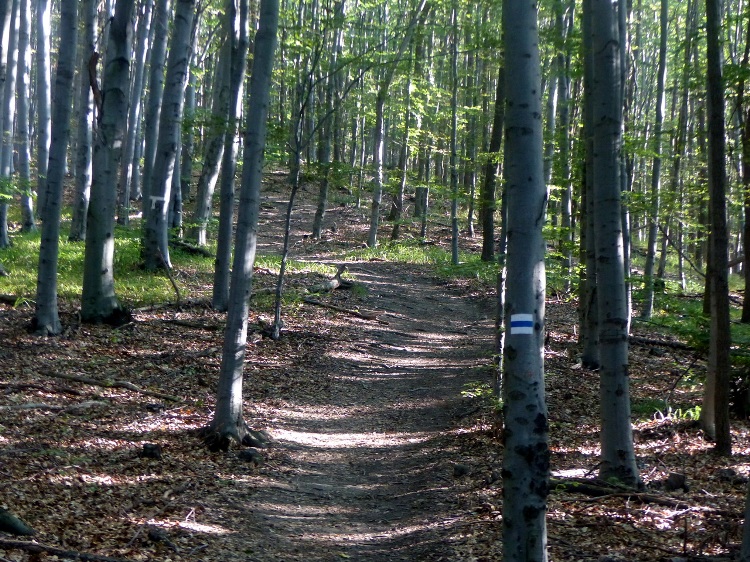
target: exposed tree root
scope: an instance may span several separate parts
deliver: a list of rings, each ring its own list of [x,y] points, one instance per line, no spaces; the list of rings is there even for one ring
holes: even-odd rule
[[[44,375],[51,377],[64,379],[105,388],[124,388],[142,394],[175,402],[183,402],[181,398],[168,394],[141,388],[127,381],[116,380],[112,381],[102,381],[86,377],[61,373],[45,372]]]
[[[63,549],[41,543],[28,541],[12,540],[0,538],[0,547],[7,549],[17,549],[37,554],[42,553],[47,553],[65,559],[80,560],[86,562],[130,562],[128,559],[116,558],[100,555]]]

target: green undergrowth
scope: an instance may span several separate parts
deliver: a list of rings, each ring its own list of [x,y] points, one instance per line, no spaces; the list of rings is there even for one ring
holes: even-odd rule
[[[497,262],[483,262],[478,255],[464,252],[459,253],[459,262],[456,266],[452,262],[451,251],[438,246],[422,244],[415,240],[404,241],[384,243],[375,248],[365,248],[356,250],[347,254],[347,259],[366,260],[380,260],[390,262],[432,266],[437,275],[444,279],[465,279],[476,280],[482,285],[486,285],[488,289],[495,286],[497,275]]]
[[[132,227],[116,227],[114,264],[116,293],[121,302],[129,307],[176,301],[176,293],[165,271],[147,272],[142,268],[140,230]],[[13,234],[11,248],[0,249],[0,262],[8,272],[8,276],[0,276],[0,294],[16,296],[18,304],[32,304],[36,294],[37,274],[40,237],[38,233]],[[178,248],[171,248],[172,275],[183,299],[210,296],[213,280],[214,258],[193,254]],[[58,267],[58,296],[61,301],[77,306],[80,300],[83,276],[84,242],[68,242],[67,232],[63,232],[60,241]],[[329,265],[288,260],[287,271],[290,275],[316,273],[331,277],[336,269]],[[280,257],[258,254],[254,267],[277,275],[280,265]],[[215,251],[215,247],[208,247],[211,252]],[[295,299],[293,294],[287,298]]]

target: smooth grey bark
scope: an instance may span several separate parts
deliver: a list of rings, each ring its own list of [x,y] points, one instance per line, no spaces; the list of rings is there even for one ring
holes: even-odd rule
[[[661,0],[660,7],[660,39],[656,97],[655,101],[656,107],[654,130],[652,135],[654,155],[652,169],[648,232],[648,237],[646,249],[646,259],[644,269],[644,284],[643,307],[641,313],[641,318],[650,319],[653,313],[654,303],[654,274],[658,229],[660,219],[662,150],[662,131],[665,107],[665,86],[667,66],[668,1],[669,0]]]
[[[17,123],[16,146],[18,154],[18,175],[21,194],[22,232],[27,232],[36,230],[34,215],[30,166],[29,109],[31,56],[30,45],[30,21],[31,15],[30,0],[20,0],[20,16],[17,81]]]
[[[457,2],[454,1],[451,13],[451,21],[452,37],[450,49],[451,53],[451,100],[450,104],[451,118],[450,141],[450,176],[451,198],[451,261],[453,265],[458,265],[459,259],[458,194],[459,181],[458,174],[458,147],[457,143],[458,123],[458,27]]]
[[[225,134],[225,146],[219,186],[220,194],[219,227],[217,238],[217,254],[214,272],[212,303],[213,308],[220,311],[227,311],[229,304],[231,245],[235,192],[235,177],[239,138],[238,129],[242,106],[243,83],[247,65],[247,55],[249,48],[248,25],[248,0],[240,0],[238,25],[233,34],[234,45],[232,51],[231,78],[230,125]]]
[[[169,234],[169,211],[172,198],[172,180],[178,151],[180,130],[184,105],[184,96],[191,54],[193,22],[196,12],[196,0],[177,0],[176,5],[160,118],[158,140],[150,185],[148,189],[148,200],[143,203],[149,210],[144,220],[143,257],[147,271],[171,267],[168,242]]]
[[[573,183],[571,175],[570,155],[570,70],[571,49],[568,43],[568,38],[573,29],[574,21],[575,2],[571,0],[567,6],[561,3],[556,7],[555,24],[561,45],[557,57],[558,105],[558,149],[557,153],[558,165],[552,174],[557,174],[556,184],[561,186],[560,212],[561,218],[560,250],[562,254],[565,282],[564,291],[569,294],[572,286],[573,270],[574,226],[573,217]]]
[[[504,127],[505,105],[505,82],[504,69],[502,66],[498,72],[498,80],[496,88],[493,116],[492,130],[487,151],[489,156],[485,165],[484,178],[480,190],[480,219],[482,226],[482,247],[481,260],[486,261],[492,261],[495,256],[495,222],[496,200],[496,180],[500,159],[500,152],[502,145]]]
[[[405,31],[393,61],[389,63],[379,83],[376,98],[373,150],[373,164],[374,170],[373,195],[371,207],[370,225],[367,244],[371,248],[376,246],[384,181],[383,163],[385,140],[385,105],[388,94],[388,90],[393,80],[397,63],[403,56],[417,27],[423,24],[429,13],[431,6],[426,0],[421,0]]]
[[[397,240],[400,235],[401,224],[403,216],[404,198],[408,181],[409,159],[410,152],[409,147],[411,135],[411,118],[412,110],[411,105],[412,73],[410,72],[407,78],[405,99],[404,102],[404,130],[402,140],[402,144],[400,149],[398,167],[401,175],[399,183],[398,191],[394,198],[392,210],[390,219],[394,221],[393,228],[391,234],[391,240]]]
[[[504,435],[503,476],[503,558],[506,562],[547,561],[546,505],[549,483],[548,423],[544,383],[545,283],[545,243],[542,231],[545,221],[547,198],[543,166],[543,135],[540,68],[536,6],[529,2],[504,2],[503,7],[503,29],[506,77],[505,174],[508,203],[507,228],[507,274],[505,298],[505,324],[509,328],[505,335],[503,358]]]
[[[623,242],[623,225],[621,209],[620,157],[622,144],[621,64],[618,10],[622,8],[619,2],[608,0],[592,0],[592,36],[593,58],[593,182],[596,265],[596,285],[598,293],[598,312],[600,367],[601,448],[602,454],[599,474],[603,481],[613,477],[626,485],[636,487],[641,484],[635,460],[631,425],[628,362],[628,339],[629,315],[625,276],[625,260]]]
[[[9,41],[11,17],[12,13],[12,0],[0,0],[0,102],[7,75],[7,65]],[[0,185],[0,247],[8,247],[10,244],[8,233],[8,225],[7,220],[8,206],[6,198],[9,198],[11,194],[5,190],[6,186]]]
[[[110,22],[102,89],[102,104],[97,128],[94,133],[92,162],[93,172],[90,203],[87,215],[81,318],[86,322],[103,322],[116,324],[127,320],[128,314],[117,301],[114,284],[114,256],[115,216],[117,200],[117,182],[127,126],[132,48],[132,18],[135,7],[135,0],[117,0],[114,14]]]
[[[14,146],[13,135],[15,116],[15,88],[17,73],[18,38],[19,32],[19,0],[13,0],[8,54],[6,79],[3,88],[3,102],[0,108],[2,112],[2,141],[0,151],[0,177],[11,189],[11,194],[17,191],[12,188],[13,158],[13,152]],[[10,243],[8,234],[7,215],[8,203],[3,201],[0,205],[0,219],[1,223],[0,238],[0,247],[8,247]]]
[[[50,151],[45,185],[46,203],[41,212],[42,223],[35,305],[34,331],[41,335],[57,335],[62,331],[58,312],[57,289],[57,279],[61,212],[65,158],[69,135],[76,59],[77,35],[77,1],[64,1],[61,5],[59,34],[60,42],[55,83],[55,103],[53,108]]]
[[[721,0],[706,0],[707,62],[708,162],[710,233],[709,241],[711,248],[709,254],[706,281],[710,298],[710,331],[708,367],[701,414],[701,424],[708,438],[715,440],[714,452],[726,456],[731,455],[731,439],[729,419],[729,390],[731,366],[730,353],[731,344],[728,277],[728,236],[726,210],[727,180],[725,157],[725,112],[721,33]]]
[[[69,241],[84,241],[86,236],[86,217],[88,210],[92,177],[92,138],[94,111],[94,101],[90,82],[89,63],[96,52],[97,30],[97,0],[85,0],[81,3],[84,19],[82,47],[84,51],[81,59],[83,63],[79,71],[80,88],[79,93],[80,107],[77,126],[77,159],[72,221],[69,236]]]
[[[192,174],[195,149],[195,141],[194,126],[196,107],[196,95],[197,75],[195,71],[195,56],[196,46],[194,43],[193,50],[193,61],[192,63],[185,94],[185,107],[183,113],[183,131],[188,133],[182,138],[181,149],[180,186],[181,194],[183,201],[191,201],[191,190]],[[195,40],[197,40],[198,34],[196,34]]]
[[[51,0],[36,0],[36,89],[35,96],[37,121],[36,126],[36,155],[38,208],[42,207],[44,202],[42,194],[46,192],[43,184],[46,180],[51,132],[51,85],[50,52],[51,14]]]
[[[131,90],[126,140],[121,161],[121,166],[118,197],[117,222],[123,225],[129,225],[131,193],[133,170],[133,159],[137,141],[138,123],[140,119],[141,101],[144,83],[146,55],[150,33],[152,13],[154,0],[144,0],[139,11],[137,35],[134,62],[133,77],[131,81]]]
[[[593,135],[594,126],[593,115],[593,71],[592,18],[591,0],[583,0],[582,25],[584,64],[584,117],[583,140],[585,147],[585,154],[581,208],[582,208],[581,254],[584,265],[583,272],[579,282],[579,299],[581,303],[579,310],[580,341],[583,349],[581,359],[583,367],[590,369],[598,369],[600,363],[598,313],[598,294],[596,282],[596,259],[594,217],[595,215],[593,190],[594,186],[593,172],[594,168],[593,159],[594,152]]]
[[[261,0],[259,28],[255,36],[252,73],[249,90],[250,99],[244,137],[243,172],[230,295],[215,413],[209,429],[209,445],[218,449],[226,449],[232,440],[242,442],[248,431],[243,415],[243,400],[242,395],[243,371],[246,348],[248,315],[256,248],[261,186],[271,80],[278,25],[279,0]]]
[[[215,188],[219,175],[225,147],[226,132],[229,128],[231,88],[232,41],[230,40],[236,27],[236,19],[229,19],[237,12],[234,8],[235,0],[228,0],[225,10],[224,32],[226,38],[219,53],[219,59],[214,89],[211,120],[208,129],[208,139],[206,143],[202,168],[197,184],[196,206],[192,218],[193,227],[191,234],[197,244],[204,247],[207,243],[207,228],[212,212],[212,205]]]
[[[320,163],[323,176],[320,185],[316,210],[312,227],[312,236],[315,240],[320,238],[328,199],[328,192],[330,184],[331,166],[331,154],[334,136],[337,130],[331,116],[335,113],[336,117],[341,113],[334,108],[334,99],[336,92],[336,88],[340,81],[337,67],[338,59],[342,49],[342,26],[345,15],[345,4],[344,0],[340,0],[335,4],[336,26],[332,41],[332,46],[325,91],[324,115],[320,121],[321,132],[320,149]]]
[[[132,190],[131,196],[135,198],[142,197],[143,222],[145,223],[151,210],[151,204],[148,192],[151,186],[159,129],[155,124],[160,123],[165,76],[164,71],[167,54],[167,44],[169,33],[169,14],[170,0],[156,0],[156,4],[152,22],[153,32],[153,41],[150,48],[148,96],[144,118],[146,125],[144,134],[143,175],[141,183],[143,193],[138,193]]]

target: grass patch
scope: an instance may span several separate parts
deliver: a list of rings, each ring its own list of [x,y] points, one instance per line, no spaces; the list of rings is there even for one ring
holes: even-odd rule
[[[159,303],[174,301],[175,292],[165,271],[147,272],[142,268],[140,229],[117,226],[115,236],[115,252],[114,256],[115,288],[119,300],[128,307],[136,307]],[[14,234],[12,247],[0,250],[0,260],[10,275],[0,278],[0,294],[14,295],[22,302],[33,302],[36,292],[40,237],[38,233]],[[170,248],[174,276],[183,298],[211,296],[213,282],[214,259],[189,253],[177,248]],[[78,306],[82,290],[85,242],[69,242],[64,232],[60,240],[58,267],[58,298]],[[336,269],[330,265],[289,260],[286,270],[290,275],[316,273],[331,277]],[[277,274],[280,267],[280,257],[258,254],[256,258],[255,267]]]
[[[348,259],[369,260],[380,260],[391,262],[433,266],[438,276],[448,279],[469,279],[476,280],[483,284],[494,287],[497,275],[497,262],[484,262],[477,255],[463,252],[459,253],[459,265],[452,264],[451,252],[438,246],[420,244],[418,241],[403,241],[382,244],[375,248],[365,248],[356,250],[347,254]]]

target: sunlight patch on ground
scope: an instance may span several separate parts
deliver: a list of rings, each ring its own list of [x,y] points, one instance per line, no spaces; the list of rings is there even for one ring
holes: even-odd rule
[[[424,443],[435,435],[428,433],[341,433],[329,434],[278,429],[274,431],[274,437],[279,440],[292,442],[302,445],[334,449],[364,446],[368,448],[385,448],[404,443]]]
[[[236,532],[219,525],[206,524],[200,523],[192,519],[187,518],[182,521],[175,521],[167,519],[154,519],[146,520],[140,519],[132,520],[133,523],[141,525],[150,525],[155,527],[159,527],[167,529],[174,529],[175,527],[199,533],[219,535],[229,535]]]
[[[305,540],[313,542],[321,542],[328,541],[343,544],[376,542],[385,539],[390,541],[398,537],[408,536],[436,529],[444,529],[453,527],[457,524],[466,525],[466,520],[459,517],[452,517],[438,521],[431,521],[420,524],[402,525],[392,528],[386,532],[380,531],[352,533],[328,533],[316,532],[314,535],[302,537]]]

